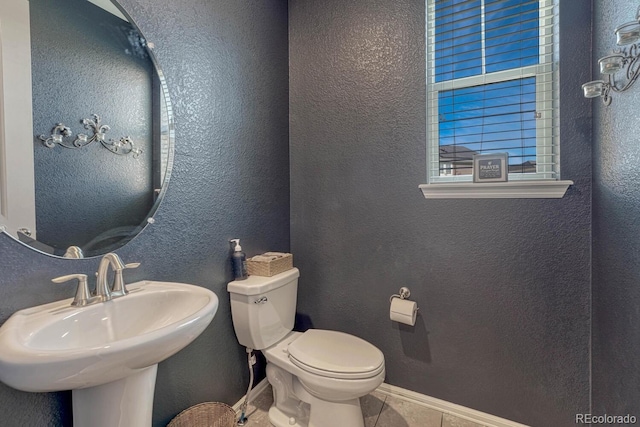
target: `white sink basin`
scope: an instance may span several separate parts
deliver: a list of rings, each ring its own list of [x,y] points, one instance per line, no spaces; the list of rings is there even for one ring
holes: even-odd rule
[[[134,414],[122,414],[128,421],[139,420],[135,425],[145,425],[150,417],[157,364],[181,350],[195,339],[209,325],[218,308],[218,297],[206,288],[179,283],[144,281],[128,285],[129,294],[112,300],[83,307],[70,307],[72,298],[18,311],[0,327],[0,381],[19,390],[35,392],[74,390],[74,425],[95,425],[96,403],[111,399],[121,402],[123,396],[105,397],[104,384],[116,384],[119,380],[128,381],[116,386],[109,385],[117,393],[127,392],[131,399],[137,400],[150,389],[150,400],[143,405],[138,402],[131,404],[137,412],[144,406],[147,413],[144,419],[136,418]],[[76,390],[92,388],[100,390],[98,398],[94,391],[76,395]],[[85,405],[94,406],[87,414],[75,414],[83,411]],[[141,383],[146,391],[131,391]],[[111,424],[106,421],[100,425],[119,425],[117,419]],[[110,412],[100,418],[110,418]],[[105,394],[114,394],[112,389]]]

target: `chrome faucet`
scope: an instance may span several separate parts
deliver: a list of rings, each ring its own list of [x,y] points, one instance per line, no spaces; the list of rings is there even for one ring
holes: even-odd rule
[[[116,253],[110,252],[103,256],[98,268],[96,285],[95,296],[102,301],[107,301],[112,299],[111,289],[107,282],[108,267],[111,266],[117,278],[117,272],[123,270],[125,266],[121,259]]]
[[[87,278],[86,274],[73,274],[51,279],[55,283],[61,283],[75,279],[78,279],[78,286],[75,297],[71,305],[74,306],[83,306],[110,300],[117,297],[126,295],[128,293],[123,278],[123,270],[131,268],[137,268],[141,263],[134,263],[124,264],[121,259],[117,254],[112,252],[103,256],[96,274],[96,286],[94,294],[90,294],[88,287]],[[109,285],[107,280],[109,267],[114,271],[114,277],[112,285]]]
[[[92,297],[89,292],[87,280],[87,275],[83,274],[71,274],[52,279],[52,283],[63,283],[74,279],[78,279],[78,285],[74,299],[71,305],[76,306],[82,307],[96,302],[96,297]]]
[[[111,288],[111,292],[112,298],[114,298],[128,294],[128,291],[125,284],[123,277],[123,270],[126,269],[137,268],[141,263],[128,263],[124,265],[124,268],[116,269],[115,272],[113,284]]]

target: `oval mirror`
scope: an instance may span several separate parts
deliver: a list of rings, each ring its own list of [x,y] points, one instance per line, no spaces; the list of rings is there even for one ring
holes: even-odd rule
[[[6,232],[31,247],[54,256],[98,256],[126,244],[149,223],[166,189],[170,173],[173,153],[173,125],[166,85],[151,48],[128,17],[111,0],[0,0],[0,36],[2,83],[0,90],[0,114],[3,124],[0,139],[0,222]]]

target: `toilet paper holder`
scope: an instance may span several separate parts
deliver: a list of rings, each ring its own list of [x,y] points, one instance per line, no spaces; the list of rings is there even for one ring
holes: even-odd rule
[[[406,287],[401,287],[398,294],[393,294],[389,299],[390,303],[394,298],[399,298],[403,300],[409,298],[411,293],[410,294],[410,290]]]
[[[417,302],[409,300],[410,290],[405,287],[401,287],[398,294],[395,294],[390,297],[390,304],[389,317],[391,321],[397,322],[411,326],[415,326],[416,318],[419,309],[417,305]]]

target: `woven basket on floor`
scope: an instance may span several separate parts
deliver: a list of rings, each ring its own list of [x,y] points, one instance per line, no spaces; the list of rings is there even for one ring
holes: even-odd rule
[[[232,407],[223,403],[215,402],[205,402],[193,406],[181,412],[169,423],[167,427],[234,427],[236,422],[235,412]]]

